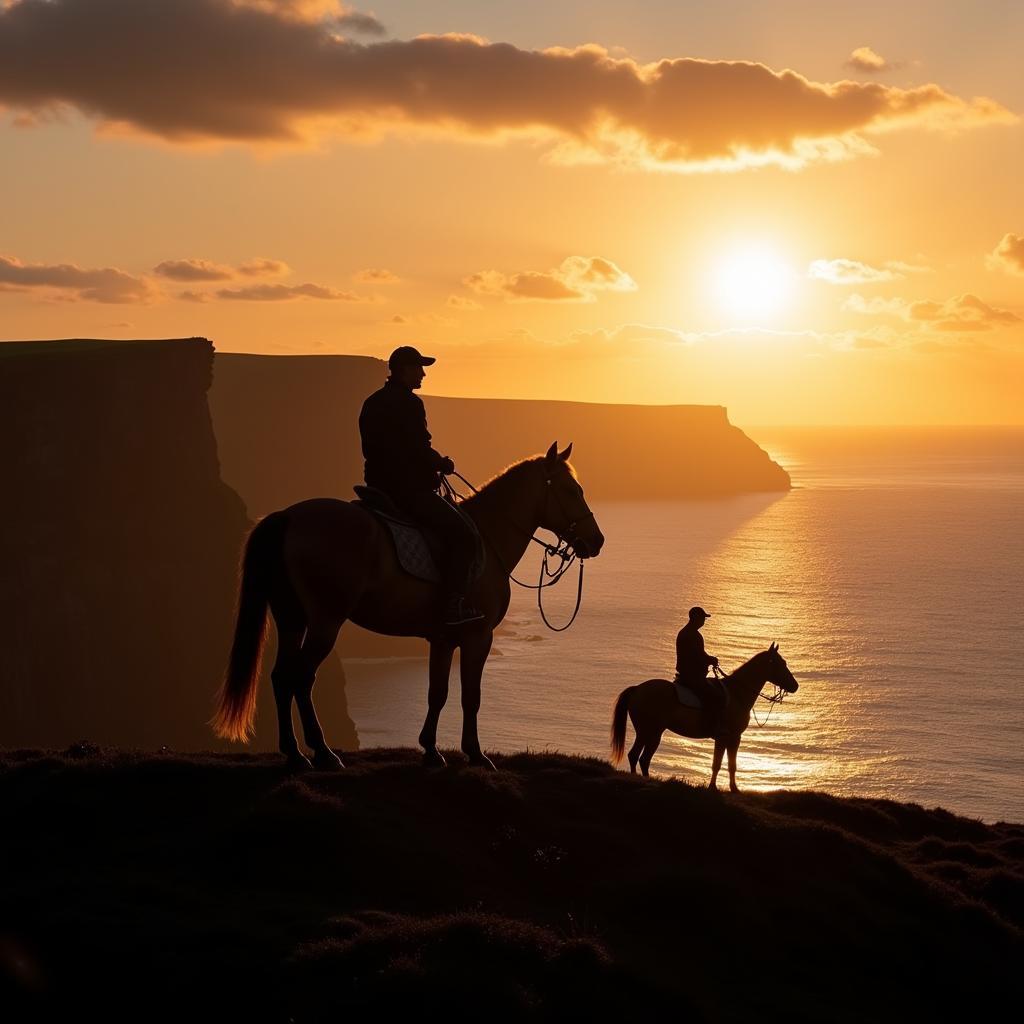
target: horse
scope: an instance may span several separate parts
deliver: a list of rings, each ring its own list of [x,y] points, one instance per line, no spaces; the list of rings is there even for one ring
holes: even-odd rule
[[[715,790],[724,752],[728,750],[730,791],[739,792],[736,780],[736,757],[742,734],[748,726],[752,708],[766,682],[772,683],[787,693],[795,693],[799,685],[773,642],[768,650],[760,652],[725,678],[724,685],[727,698],[717,729],[712,732],[704,709],[687,707],[679,702],[675,684],[663,679],[653,679],[622,690],[614,705],[611,730],[612,764],[620,763],[624,751],[627,713],[636,731],[636,739],[628,754],[631,773],[635,774],[638,761],[644,778],[649,776],[649,765],[666,729],[686,737],[703,738],[714,736],[715,742],[710,789]]]
[[[344,763],[328,745],[311,700],[317,669],[333,648],[342,625],[349,620],[369,630],[385,635],[423,637],[429,641],[428,711],[418,739],[426,765],[445,766],[436,741],[437,722],[448,697],[450,671],[456,647],[461,649],[462,750],[472,765],[494,770],[492,762],[482,753],[477,728],[482,673],[492,645],[494,630],[506,614],[510,599],[509,577],[539,527],[550,531],[569,544],[579,558],[597,557],[605,541],[569,459],[572,444],[559,454],[556,443],[546,453],[514,463],[459,505],[475,524],[485,545],[485,567],[468,595],[485,618],[455,629],[442,625],[440,586],[411,577],[400,567],[390,533],[381,521],[358,503],[328,498],[308,499],[265,516],[249,533],[242,554],[234,638],[211,726],[223,738],[245,742],[252,736],[257,687],[269,609],[278,631],[278,652],[271,676],[279,723],[279,748],[291,768],[339,769]],[[292,726],[291,707],[294,699],[313,761],[300,752]]]

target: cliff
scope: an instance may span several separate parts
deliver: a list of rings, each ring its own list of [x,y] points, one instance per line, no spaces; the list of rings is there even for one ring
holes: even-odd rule
[[[0,463],[4,468],[4,526],[0,538],[4,583],[0,596],[0,745],[63,745],[81,738],[150,748],[209,749],[215,740],[206,724],[231,642],[239,551],[249,523],[241,498],[220,480],[217,449],[206,399],[213,367],[213,348],[204,338],[148,342],[59,341],[0,344]],[[336,679],[326,685],[324,709],[337,742],[349,747],[357,741],[344,707],[343,685]],[[272,696],[263,684],[257,749],[275,749],[277,742]]]
[[[495,756],[496,774],[467,768],[455,755],[449,769],[426,771],[413,750],[370,750],[346,756],[347,770],[290,777],[273,756],[144,756],[78,747],[62,753],[0,753],[0,794],[6,818],[0,837],[0,1001],[12,1019],[225,1020],[310,1023],[352,1019],[629,1020],[655,1015],[697,1021],[876,1021],[1000,1019],[1018,999],[1015,964],[1024,952],[1024,825],[983,823],[886,800],[840,799],[817,793],[716,794],[675,781],[640,780],[595,760],[549,755]]]
[[[725,409],[718,406],[634,406],[524,400],[462,399],[424,396],[435,447],[456,459],[460,473],[474,481],[484,481],[514,460],[546,450],[553,441],[574,442],[573,461],[591,500],[649,500],[716,497],[759,491],[788,490],[790,477],[737,428],[729,424]],[[225,478],[240,491],[253,515],[261,515],[306,497],[324,495],[351,496],[351,486],[363,480],[357,420],[363,399],[383,383],[387,367],[380,360],[347,356],[302,356],[290,357],[217,354],[211,402]]]

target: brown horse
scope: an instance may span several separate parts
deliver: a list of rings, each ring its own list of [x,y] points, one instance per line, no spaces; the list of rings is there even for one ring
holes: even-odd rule
[[[628,754],[631,773],[635,773],[638,761],[644,777],[649,776],[649,765],[666,729],[686,737],[705,738],[714,735],[715,743],[710,789],[717,789],[717,779],[724,753],[728,749],[730,790],[738,793],[736,781],[736,755],[742,734],[748,726],[752,708],[765,684],[770,681],[787,693],[797,692],[798,684],[778,650],[776,643],[754,657],[724,679],[727,700],[718,726],[712,733],[705,710],[684,706],[678,699],[675,684],[663,679],[652,679],[622,691],[614,706],[611,733],[613,765],[620,762],[624,751],[627,713],[634,726],[636,739]]]
[[[445,765],[436,743],[437,720],[447,700],[454,649],[461,648],[462,749],[473,765],[494,768],[481,751],[477,728],[482,672],[492,644],[493,632],[507,611],[510,598],[509,577],[539,527],[566,539],[580,558],[598,556],[604,539],[568,459],[572,444],[561,454],[554,443],[546,454],[515,463],[460,505],[477,526],[487,550],[484,572],[468,595],[485,619],[457,629],[444,628],[441,619],[441,596],[438,585],[417,580],[400,569],[390,534],[380,521],[358,504],[327,498],[304,501],[264,517],[252,530],[244,547],[234,641],[212,724],[219,736],[245,742],[251,735],[268,605],[278,631],[278,655],[271,675],[279,720],[279,749],[293,767],[312,766],[300,751],[292,728],[291,705],[295,701],[316,769],[342,768],[342,762],[328,746],[311,699],[317,669],[333,648],[342,625],[348,619],[371,631],[387,635],[424,637],[430,641],[428,711],[419,739],[426,764]]]

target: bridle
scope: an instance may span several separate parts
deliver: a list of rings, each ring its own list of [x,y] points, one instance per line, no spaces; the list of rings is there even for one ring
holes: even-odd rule
[[[760,727],[766,725],[776,705],[780,704],[789,693],[781,685],[770,680],[766,680],[766,683],[771,681],[776,690],[772,695],[768,696],[759,691],[751,708],[751,713],[756,724]],[[763,722],[758,719],[755,708],[757,699],[763,700],[771,705]],[[724,682],[728,676],[715,664],[712,670],[718,679]]]
[[[582,603],[584,559],[578,555],[569,540],[556,530],[557,544],[551,544],[544,541],[506,516],[507,521],[533,542],[541,546],[544,551],[537,585],[531,585],[518,580],[504,563],[494,546],[490,546],[507,577],[521,588],[536,591],[538,608],[543,622],[552,632],[566,631],[574,623]],[[576,603],[571,617],[565,625],[555,627],[548,619],[542,606],[542,593],[545,588],[553,586],[560,581],[576,559],[580,560]],[[545,478],[545,513],[549,499],[553,495],[565,519],[569,518],[565,505],[552,485],[553,475],[547,474]],[[570,536],[575,535],[577,526],[596,516],[589,508],[584,516],[569,522],[567,532]],[[466,499],[449,484],[446,475],[442,475],[442,490],[453,498]],[[459,473],[453,471],[450,475],[455,476],[476,494],[480,493],[476,487]],[[560,563],[553,569],[549,568],[549,559],[560,558]]]

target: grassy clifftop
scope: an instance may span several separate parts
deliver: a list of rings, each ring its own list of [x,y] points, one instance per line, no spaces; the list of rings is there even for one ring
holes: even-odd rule
[[[324,1021],[391,1010],[460,1019],[609,1019],[661,1009],[701,1019],[875,1020],[986,1012],[1015,994],[1011,967],[1024,950],[1024,826],[978,822],[914,805],[804,793],[717,795],[677,782],[642,782],[591,759],[525,754],[494,758],[501,769],[492,775],[457,764],[426,772],[412,750],[370,750],[350,755],[343,773],[288,776],[275,756],[143,754],[79,746],[63,752],[11,751],[0,754],[0,790],[6,826],[0,839],[0,999],[39,1019],[73,1010],[107,1017]]]

